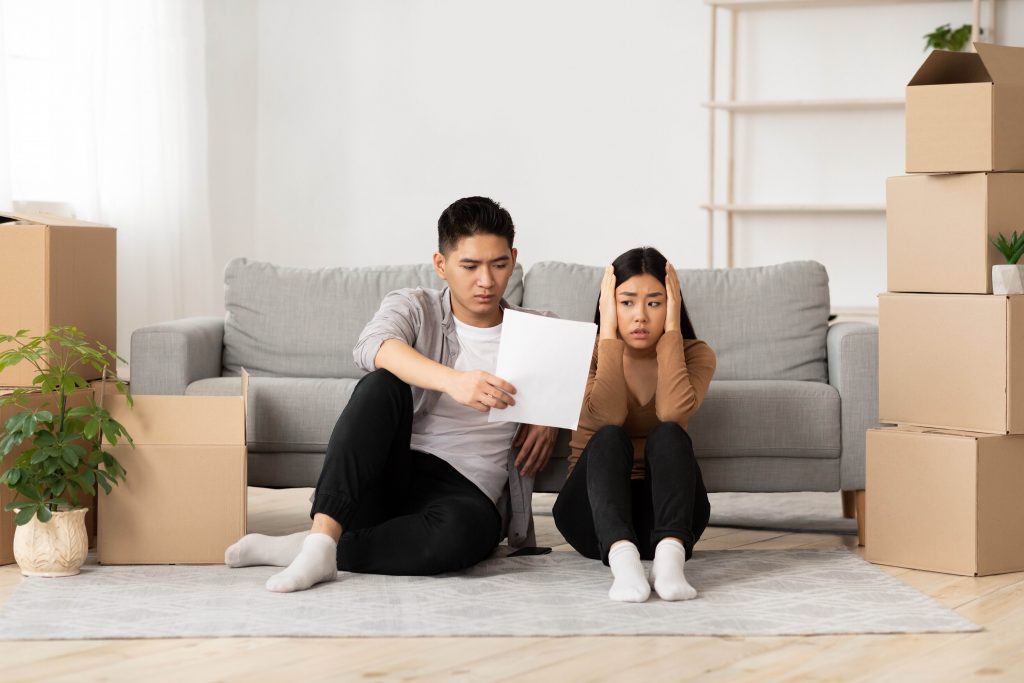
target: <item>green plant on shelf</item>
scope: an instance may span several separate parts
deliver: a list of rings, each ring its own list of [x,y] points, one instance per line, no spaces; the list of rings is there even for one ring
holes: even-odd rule
[[[938,27],[933,31],[923,36],[926,42],[924,50],[933,49],[948,50],[957,52],[962,51],[969,45],[973,28],[971,24],[965,24],[954,30],[948,23]],[[979,29],[979,35],[983,34],[983,29]]]
[[[45,524],[57,510],[78,508],[83,494],[95,495],[98,488],[110,493],[112,487],[125,478],[125,471],[115,457],[103,449],[107,444],[116,445],[122,439],[134,445],[130,435],[102,406],[102,393],[110,383],[133,404],[127,385],[121,380],[106,381],[109,368],[121,358],[102,343],[89,344],[83,332],[72,326],[51,328],[44,336],[29,336],[26,329],[11,335],[0,335],[0,344],[8,349],[0,353],[0,370],[24,362],[31,364],[38,373],[32,381],[33,388],[18,388],[0,398],[0,408],[11,406],[22,408],[0,426],[0,462],[23,443],[29,444],[0,477],[0,482],[16,492],[15,500],[4,506],[5,511],[16,511],[16,523],[22,526],[35,517]],[[87,405],[68,407],[68,399],[75,392],[90,386],[81,373],[84,368],[93,368],[104,380],[99,389],[100,403],[90,391]],[[49,410],[27,407],[27,398],[38,391],[52,397]]]
[[[1009,265],[1016,265],[1024,252],[1024,234],[1019,235],[1015,230],[1009,239],[1000,232],[996,239],[991,239],[992,244],[1002,253]]]

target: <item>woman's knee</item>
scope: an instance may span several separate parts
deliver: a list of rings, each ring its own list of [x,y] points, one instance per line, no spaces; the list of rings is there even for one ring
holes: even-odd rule
[[[633,462],[633,445],[630,437],[623,427],[616,425],[606,425],[597,430],[593,435],[588,443],[586,448],[588,460],[588,464],[597,460],[605,462],[610,460],[614,462],[622,461]]]
[[[660,447],[667,447],[674,451],[683,450],[687,450],[692,452],[692,441],[689,435],[685,429],[677,423],[673,422],[660,422],[650,433],[647,438],[647,442],[648,446]]]

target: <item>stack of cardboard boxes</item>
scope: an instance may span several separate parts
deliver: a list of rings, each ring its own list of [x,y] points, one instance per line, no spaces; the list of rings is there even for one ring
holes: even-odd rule
[[[43,334],[52,326],[74,325],[92,339],[114,348],[116,341],[116,231],[112,228],[47,214],[3,212],[0,216],[0,288],[3,292],[0,304],[0,334],[11,334],[24,329],[31,335]],[[13,512],[3,512],[3,506],[14,499],[13,491],[0,485],[0,565],[14,562],[12,545],[15,526]],[[13,388],[33,386],[34,368],[25,362],[0,371],[0,393],[7,393]],[[26,400],[30,408],[52,408],[52,396],[35,393]],[[71,406],[85,405],[91,390],[77,391],[70,399]],[[6,471],[27,443],[0,461],[0,472]],[[95,533],[95,505],[85,500],[90,510],[87,523],[91,539]],[[15,409],[6,407],[0,414],[0,423],[5,423]],[[96,377],[91,368],[81,368],[82,374],[88,380]],[[0,344],[0,351],[10,348]]]
[[[97,556],[104,564],[222,563],[224,549],[246,532],[246,479],[245,396],[248,377],[242,376],[240,395],[199,397],[173,396],[139,396],[132,410],[109,383],[98,382],[71,395],[69,408],[88,404],[90,398],[102,403],[133,437],[135,448],[123,442],[109,449],[126,469],[128,478],[110,494],[82,502],[91,509],[87,521],[90,539],[98,535]],[[54,326],[75,325],[91,340],[116,348],[116,231],[112,228],[49,215],[0,213],[0,280],[4,294],[0,306],[0,335],[24,329],[37,336]],[[15,528],[13,512],[2,512],[2,506],[15,497],[9,488],[0,485],[0,565],[14,562],[12,547]],[[35,371],[25,362],[0,372],[0,393],[19,387],[31,387]],[[27,398],[28,408],[53,408],[53,395],[35,393]],[[0,462],[2,473],[28,444],[24,445]],[[17,410],[11,406],[0,411],[2,424]],[[90,368],[79,368],[86,380],[99,379]]]
[[[888,290],[879,301],[879,421],[897,426],[868,431],[866,446],[866,556],[872,562],[965,575],[980,575],[1024,570],[1024,506],[1017,502],[1024,493],[1024,296],[994,296],[991,283],[991,267],[1004,261],[990,239],[1024,229],[1024,49],[978,43],[975,53],[932,52],[906,89],[906,147],[908,175],[887,180]]]

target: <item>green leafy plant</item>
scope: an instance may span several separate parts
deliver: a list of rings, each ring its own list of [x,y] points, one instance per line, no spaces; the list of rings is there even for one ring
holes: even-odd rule
[[[83,493],[95,495],[98,487],[108,493],[126,474],[120,463],[104,449],[103,439],[112,446],[122,439],[135,446],[130,435],[102,406],[102,393],[108,384],[106,380],[110,366],[120,359],[114,351],[100,343],[90,345],[81,331],[71,326],[52,328],[43,336],[28,336],[26,329],[11,335],[0,335],[0,343],[9,348],[0,354],[0,370],[24,362],[31,364],[38,373],[33,380],[34,389],[17,389],[0,398],[0,407],[16,406],[21,408],[0,427],[0,458],[5,458],[16,448],[27,442],[29,446],[18,454],[11,467],[0,476],[0,482],[16,492],[15,500],[4,507],[6,511],[16,510],[16,523],[23,526],[36,516],[43,523],[50,520],[53,512],[78,506]],[[90,393],[87,405],[68,408],[69,395],[90,385],[79,372],[86,367],[91,367],[103,376],[100,403]],[[36,389],[51,396],[52,410],[26,407],[26,399]],[[124,382],[114,379],[111,383],[132,403],[131,395]]]
[[[973,28],[971,24],[965,24],[954,30],[949,23],[937,27],[934,31],[923,36],[926,42],[924,50],[933,49],[939,49],[959,52],[965,49],[970,41]],[[983,34],[983,29],[979,29],[979,35]]]
[[[1022,255],[1024,255],[1024,234],[1019,235],[1015,230],[1009,240],[1001,232],[996,239],[991,239],[992,244],[1001,252],[1006,259],[1007,263],[1011,265],[1017,264]]]

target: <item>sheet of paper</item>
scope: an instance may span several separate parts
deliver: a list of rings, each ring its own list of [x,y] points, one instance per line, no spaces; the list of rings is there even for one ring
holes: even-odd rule
[[[509,421],[575,430],[577,426],[597,331],[596,324],[556,319],[506,309],[504,314],[495,375],[513,384],[518,392],[514,396],[516,404],[501,410],[490,410],[489,422]]]

